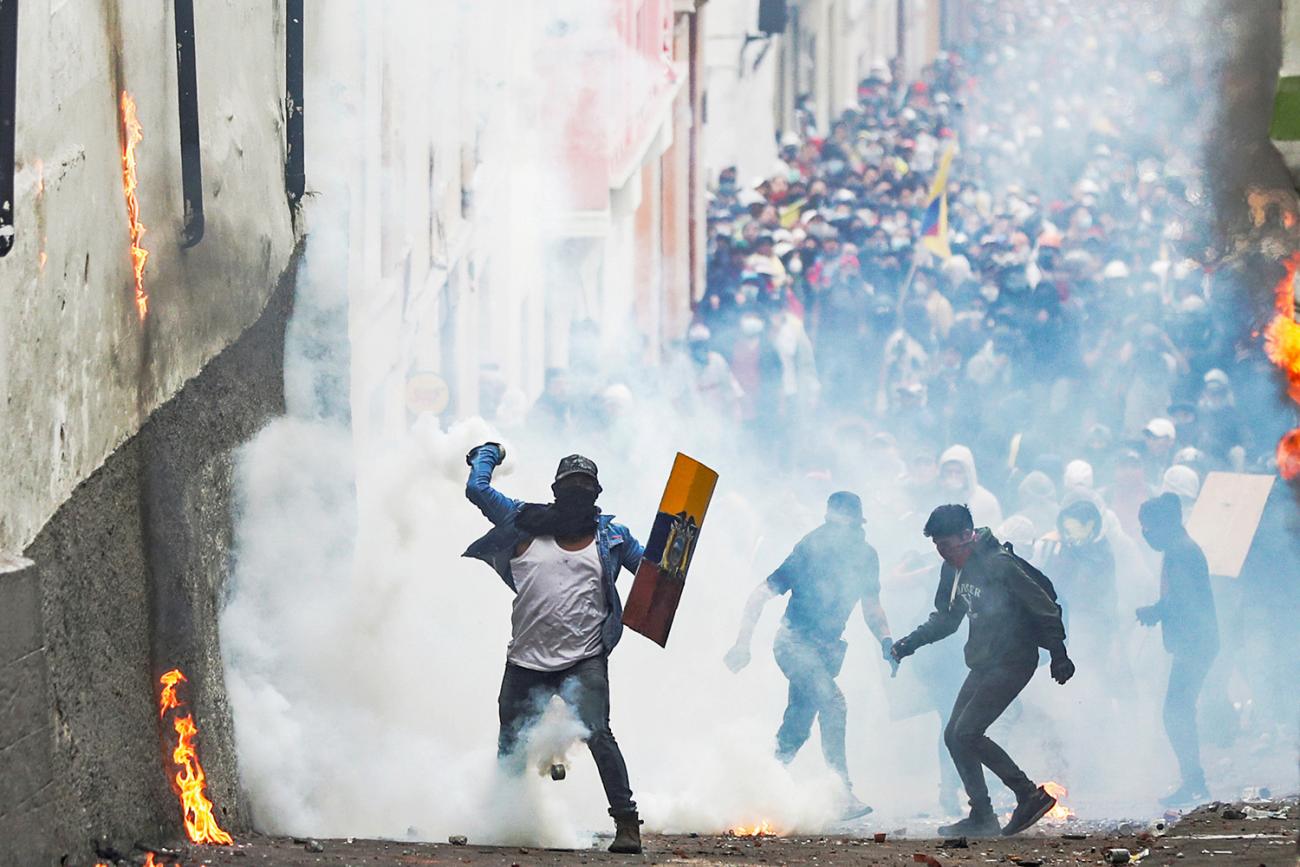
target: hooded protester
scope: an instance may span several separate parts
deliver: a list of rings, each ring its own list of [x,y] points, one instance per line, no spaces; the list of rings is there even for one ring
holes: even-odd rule
[[[1143,429],[1143,459],[1147,480],[1151,485],[1159,484],[1164,472],[1171,465],[1177,442],[1177,433],[1173,422],[1165,417],[1151,419]]]
[[[782,376],[782,361],[766,328],[767,322],[756,312],[746,312],[740,319],[740,335],[732,346],[730,364],[733,375],[741,387],[740,414],[742,423],[755,441],[765,442],[772,430],[779,411]]]
[[[1208,371],[1203,378],[1203,390],[1198,404],[1199,442],[1194,443],[1220,463],[1227,463],[1233,448],[1244,445],[1245,438],[1241,423],[1241,414],[1236,407],[1230,379],[1224,371],[1216,368]]]
[[[724,660],[734,673],[750,663],[752,634],[764,606],[776,595],[791,594],[774,646],[776,661],[789,682],[789,700],[777,738],[777,758],[784,764],[790,763],[809,737],[814,718],[819,724],[825,762],[842,778],[845,801],[841,820],[855,819],[872,811],[854,795],[847,765],[845,738],[847,711],[844,697],[836,683],[848,646],[841,636],[854,607],[860,606],[864,622],[879,641],[884,659],[889,662],[892,643],[886,615],[880,605],[879,556],[865,538],[861,499],[851,492],[839,491],[828,498],[825,523],[805,536],[776,570],[752,592],[746,604],[737,641]]]
[[[1182,465],[1174,465],[1167,469],[1162,478],[1161,493],[1172,493],[1179,497],[1185,522],[1190,515],[1199,494],[1200,480],[1195,470],[1190,467]]]
[[[498,756],[504,766],[517,775],[524,770],[523,736],[552,696],[561,696],[589,732],[586,738],[607,796],[617,831],[609,851],[634,854],[641,852],[640,824],[623,757],[610,729],[608,657],[622,635],[622,606],[615,582],[622,568],[635,574],[644,549],[625,527],[612,521],[595,503],[601,490],[596,463],[578,454],[561,459],[552,488],[554,500],[551,504],[527,503],[507,497],[491,486],[492,474],[505,458],[505,450],[498,443],[486,443],[470,451],[466,459],[471,469],[465,495],[495,526],[467,549],[464,555],[487,562],[515,594],[512,609],[512,633],[499,698]]]
[[[1090,649],[1088,657],[1105,661],[1110,659],[1110,637],[1114,635],[1118,615],[1115,554],[1105,532],[1103,516],[1091,499],[1078,499],[1061,509],[1056,522],[1056,533],[1044,552],[1043,570],[1052,577],[1061,602],[1064,619],[1070,631],[1072,644],[1078,652],[1081,647]]]
[[[1055,486],[1047,474],[1037,469],[1027,474],[1018,486],[1019,509],[1015,514],[1026,518],[1032,523],[1035,537],[1048,533],[1055,527],[1058,510],[1056,491]]]
[[[1146,479],[1142,456],[1134,450],[1128,449],[1121,453],[1114,466],[1114,482],[1105,493],[1107,504],[1117,515],[1126,533],[1135,538],[1139,535],[1141,527],[1138,518],[1138,512],[1142,503],[1151,497],[1156,492]]]
[[[722,418],[734,421],[738,419],[740,401],[744,393],[724,358],[710,347],[712,335],[708,327],[698,323],[691,326],[687,335],[687,347],[690,359],[690,369],[694,385],[694,401],[700,408],[716,413]]]
[[[1002,511],[996,496],[979,484],[973,454],[966,445],[957,444],[949,447],[940,455],[940,483],[945,496],[952,502],[964,502],[969,508],[976,523],[981,526],[992,527],[1000,526],[1003,519]]]
[[[1197,700],[1220,646],[1216,610],[1205,554],[1183,527],[1181,502],[1175,494],[1165,493],[1144,503],[1139,514],[1143,536],[1151,547],[1162,554],[1160,600],[1136,611],[1137,620],[1144,626],[1161,625],[1164,648],[1172,657],[1163,715],[1167,735],[1179,764],[1182,781],[1177,789],[1161,801],[1166,807],[1195,804],[1209,797],[1200,757],[1200,740],[1197,722]]]
[[[968,507],[954,504],[935,508],[923,530],[943,559],[933,613],[928,620],[892,646],[892,655],[899,662],[921,648],[951,635],[969,614],[970,624],[964,659],[970,672],[958,695],[944,735],[972,808],[968,818],[938,829],[943,836],[1012,836],[1032,826],[1057,803],[1043,787],[1036,785],[986,733],[1030,681],[1038,665],[1039,647],[1050,651],[1052,679],[1064,685],[1076,670],[1066,651],[1061,609],[1045,587],[1023,569],[1016,557],[1006,550],[986,527],[976,531]],[[1003,829],[994,813],[984,776],[986,766],[1017,796],[1017,807]]]

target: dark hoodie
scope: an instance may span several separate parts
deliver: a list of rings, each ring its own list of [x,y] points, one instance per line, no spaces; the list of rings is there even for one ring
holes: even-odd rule
[[[917,647],[941,640],[957,630],[963,617],[969,616],[970,628],[965,650],[966,665],[973,670],[1037,665],[1039,647],[1046,648],[1055,656],[1064,652],[1065,632],[1059,607],[1036,581],[1027,575],[987,528],[976,530],[974,547],[963,569],[954,592],[957,569],[947,562],[942,565],[934,613],[908,636],[907,641]]]

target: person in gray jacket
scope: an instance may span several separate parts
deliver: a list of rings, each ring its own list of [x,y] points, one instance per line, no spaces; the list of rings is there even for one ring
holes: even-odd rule
[[[971,810],[969,817],[939,830],[944,836],[1010,836],[1029,828],[1057,803],[1043,787],[1036,785],[986,732],[1028,684],[1036,669],[1040,646],[1051,653],[1051,676],[1062,685],[1074,675],[1074,665],[1067,655],[1061,611],[1047,582],[1041,582],[985,528],[976,531],[966,505],[941,505],[932,512],[923,530],[943,559],[934,610],[926,622],[892,645],[892,656],[900,661],[922,647],[953,634],[965,617],[971,620],[964,658],[970,671],[957,697],[944,736],[968,797]],[[986,766],[1017,796],[1017,806],[1005,828],[999,826],[983,775]]]

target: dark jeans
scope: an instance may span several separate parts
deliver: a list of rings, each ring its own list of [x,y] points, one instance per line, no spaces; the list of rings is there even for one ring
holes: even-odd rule
[[[940,790],[941,804],[951,797],[954,802],[961,783],[947,747],[944,733],[950,719],[952,709],[963,682],[962,672],[965,666],[961,644],[956,641],[947,641],[928,646],[925,653],[912,657],[915,661],[914,669],[923,685],[930,704],[939,716],[940,728],[936,741],[940,778]]]
[[[783,762],[790,762],[810,736],[814,717],[818,720],[824,757],[828,765],[849,784],[845,742],[847,712],[845,698],[835,682],[841,668],[847,645],[842,639],[829,643],[810,642],[784,628],[778,633],[774,646],[774,654],[778,665],[789,681],[788,703],[777,737],[777,758]]]
[[[540,672],[506,663],[498,701],[500,726],[497,756],[503,760],[516,755],[522,736],[543,710],[551,698],[558,695],[573,709],[580,721],[589,731],[586,741],[594,759],[613,815],[634,813],[636,809],[629,783],[626,765],[609,725],[609,689],[607,656],[599,655],[579,662],[568,668],[552,672]],[[523,764],[521,760],[514,766],[517,772],[522,771]]]
[[[1003,749],[986,736],[986,731],[1011,704],[1032,678],[1036,666],[1030,664],[971,671],[960,690],[944,733],[945,741],[967,794],[973,813],[989,813],[992,809],[983,770],[986,766],[1021,800],[1033,793],[1036,787]]]
[[[1183,783],[1204,785],[1204,775],[1200,760],[1197,708],[1198,697],[1215,657],[1210,654],[1173,654],[1163,713],[1163,720],[1168,738],[1177,758]]]

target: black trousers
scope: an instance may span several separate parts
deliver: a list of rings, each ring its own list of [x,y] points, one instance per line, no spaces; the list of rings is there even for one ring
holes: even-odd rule
[[[1036,786],[1001,747],[987,737],[986,731],[1010,705],[1029,682],[1035,672],[1035,664],[1030,664],[970,671],[960,690],[944,733],[945,742],[967,794],[972,813],[991,812],[992,808],[983,769],[988,768],[1021,800],[1034,792]]]
[[[497,756],[517,772],[522,772],[524,764],[519,749],[522,737],[553,696],[560,696],[574,711],[580,721],[589,731],[586,741],[594,759],[609,803],[611,816],[636,812],[625,762],[609,724],[609,690],[607,656],[601,655],[583,660],[568,668],[552,672],[541,672],[506,663],[498,701],[500,725]]]
[[[1200,760],[1200,743],[1197,720],[1197,706],[1200,693],[1214,660],[1214,654],[1173,654],[1163,712],[1163,720],[1168,738],[1177,758],[1183,783],[1204,786],[1204,775]]]

